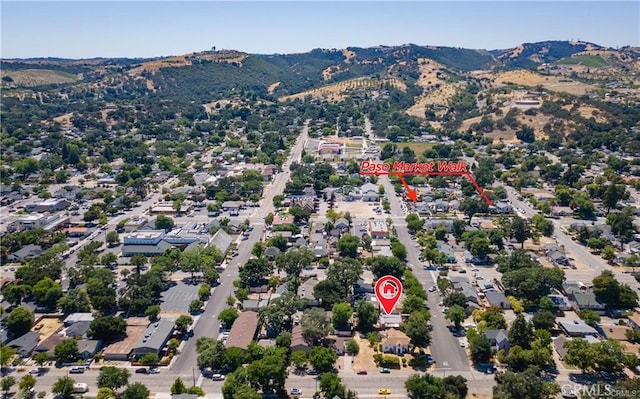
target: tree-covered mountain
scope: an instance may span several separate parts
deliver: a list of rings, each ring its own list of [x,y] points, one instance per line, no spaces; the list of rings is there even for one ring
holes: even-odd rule
[[[234,90],[249,90],[261,95],[283,96],[358,77],[389,76],[411,81],[419,76],[419,63],[426,59],[435,61],[455,73],[463,73],[476,70],[531,68],[541,64],[553,62],[589,49],[602,49],[591,43],[576,43],[564,41],[548,41],[536,43],[527,43],[512,49],[496,50],[481,50],[447,47],[423,46],[412,44],[397,46],[380,46],[369,48],[349,47],[345,49],[315,49],[305,53],[287,54],[250,54],[229,50],[209,51],[174,57],[161,57],[153,59],[99,58],[83,60],[73,60],[50,58],[12,60],[1,60],[3,88],[41,85],[46,79],[46,72],[73,74],[78,78],[64,84],[83,84],[102,82],[100,86],[125,86],[133,80],[145,80],[143,87],[147,87],[151,94],[163,96],[183,95],[187,93],[192,96],[206,98]],[[59,79],[50,82],[60,84]],[[35,73],[39,79],[32,78]]]

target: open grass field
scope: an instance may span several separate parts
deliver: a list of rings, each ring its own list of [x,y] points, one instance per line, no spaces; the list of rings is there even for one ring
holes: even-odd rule
[[[608,64],[603,58],[598,55],[581,55],[569,57],[562,59],[557,62],[558,64],[567,65],[581,65],[587,67],[601,67],[608,66]]]
[[[412,150],[413,150],[416,155],[420,155],[425,151],[432,148],[434,145],[434,143],[426,142],[408,142],[404,143],[397,143],[398,147],[401,151],[404,147],[408,147]]]

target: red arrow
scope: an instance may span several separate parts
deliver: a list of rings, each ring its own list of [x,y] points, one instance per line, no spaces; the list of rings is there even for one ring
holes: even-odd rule
[[[417,190],[413,189],[410,188],[406,182],[402,174],[398,174],[398,176],[400,180],[407,192],[407,198],[408,198],[414,202],[417,202]]]

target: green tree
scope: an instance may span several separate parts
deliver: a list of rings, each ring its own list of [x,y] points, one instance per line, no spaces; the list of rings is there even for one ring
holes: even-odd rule
[[[204,305],[204,302],[199,299],[195,299],[190,302],[189,307],[189,311],[191,314],[195,314],[199,313]]]
[[[299,350],[291,353],[290,359],[291,363],[296,369],[296,370],[300,371],[304,369],[308,361],[306,352],[302,351],[303,350]]]
[[[533,315],[531,321],[534,327],[537,329],[549,330],[553,328],[555,324],[555,320],[556,316],[553,312],[546,310],[541,310]]]
[[[362,268],[360,262],[354,259],[347,258],[333,263],[328,267],[326,272],[327,278],[335,282],[342,287],[341,296],[345,301],[350,298],[352,288],[362,273]]]
[[[531,233],[529,224],[526,220],[520,217],[516,216],[511,222],[510,227],[510,236],[516,240],[517,242],[521,244],[521,248],[524,248],[524,243],[527,239],[531,237]]]
[[[97,339],[103,341],[105,344],[113,341],[124,334],[126,330],[126,323],[122,318],[114,316],[105,316],[94,319],[91,323],[87,335],[93,339]]]
[[[547,384],[537,377],[537,369],[535,367],[524,370],[524,372],[516,373],[509,371],[497,374],[495,378],[496,384],[493,389],[493,397],[497,399],[544,399],[549,397],[551,386]]]
[[[595,327],[599,324],[601,319],[599,314],[592,310],[588,309],[583,309],[578,312],[579,317],[587,324],[590,326]]]
[[[623,199],[628,198],[629,194],[626,190],[626,187],[622,184],[608,184],[604,189],[602,197],[602,204],[606,209],[606,214],[608,215],[611,209],[616,207],[619,201]]]
[[[54,351],[54,357],[58,363],[72,362],[78,358],[79,354],[78,350],[77,341],[71,338],[72,339],[66,339],[60,342],[55,346]]]
[[[634,220],[634,209],[628,205],[620,212],[607,214],[607,223],[611,228],[612,233],[620,240],[622,250],[622,244],[631,238],[635,230],[633,222]]]
[[[13,305],[20,305],[23,299],[29,296],[31,292],[31,288],[27,285],[11,284],[5,288],[2,292],[5,300]]]
[[[347,327],[354,311],[348,303],[337,303],[333,305],[332,312],[332,320],[333,326],[337,329],[343,329]]]
[[[172,229],[174,225],[174,223],[173,219],[169,217],[162,214],[161,214],[159,215],[158,215],[155,221],[155,229],[168,231]]]
[[[378,311],[372,303],[364,301],[359,301],[356,313],[357,319],[357,327],[359,331],[366,334],[367,333],[374,330],[374,327],[377,322],[378,318]]]
[[[454,323],[456,329],[460,328],[462,322],[466,317],[466,312],[464,308],[457,304],[448,308],[445,313],[445,318],[453,323]]]
[[[7,330],[17,337],[21,336],[30,330],[33,324],[34,320],[33,316],[29,310],[25,308],[20,306],[13,309],[10,313],[6,320],[6,326]]]
[[[237,309],[233,308],[228,308],[222,311],[221,311],[218,317],[219,320],[228,328],[230,328],[239,315]]]
[[[335,352],[332,348],[316,346],[312,348],[312,349],[309,355],[309,361],[313,366],[316,370],[323,371],[330,371],[333,367],[337,359],[337,356]]]
[[[358,248],[360,241],[358,237],[348,234],[343,234],[339,239],[337,245],[337,249],[342,257],[357,258],[358,254]]]
[[[121,399],[148,399],[150,394],[149,389],[143,384],[139,382],[132,383],[134,384],[129,384],[122,394]]]
[[[429,374],[420,375],[414,374],[405,380],[405,388],[410,397],[416,399],[445,398],[446,392],[442,379]]]
[[[186,333],[193,322],[193,318],[191,316],[187,315],[181,315],[176,319],[175,324],[175,326],[176,330],[180,332],[181,334],[185,334]]]
[[[490,342],[484,334],[480,333],[472,336],[468,338],[470,354],[473,361],[477,363],[483,363],[489,361],[492,355],[492,350]]]
[[[181,394],[186,393],[187,389],[185,384],[184,383],[181,378],[177,377],[174,381],[170,389],[171,396],[172,395],[177,395]]]
[[[351,355],[357,355],[359,352],[359,346],[358,342],[354,339],[351,339],[347,341],[345,345],[347,353]]]
[[[306,311],[305,311],[301,319],[300,323],[302,327],[302,335],[306,340],[314,345],[318,345],[316,344],[330,332],[330,324],[325,311],[320,308],[312,308]]]
[[[55,308],[57,301],[61,298],[63,294],[61,286],[48,277],[45,277],[33,286],[31,292],[32,295],[37,305],[51,309]]]
[[[46,363],[49,361],[49,356],[47,353],[43,352],[39,352],[35,354],[31,357],[36,364],[40,368]]]
[[[97,394],[96,399],[113,399],[116,397],[114,392],[109,388],[99,388]]]
[[[73,396],[75,380],[69,377],[61,377],[56,380],[53,385],[51,392],[55,394],[60,395],[62,399],[69,399]]]
[[[422,230],[423,226],[424,226],[425,220],[419,217],[417,214],[413,213],[409,213],[405,218],[406,224],[407,222],[407,227],[410,231],[414,231],[416,232]]]
[[[476,198],[468,197],[464,197],[460,204],[459,210],[465,214],[468,218],[468,223],[470,226],[473,216],[479,213],[486,213],[488,210],[488,205],[482,200]]]
[[[568,364],[580,368],[583,372],[589,369],[596,362],[595,351],[593,351],[591,345],[584,339],[580,338],[576,338],[564,343],[564,347],[568,350],[563,360]]]
[[[12,376],[8,376],[3,378],[0,381],[0,387],[4,393],[4,396],[8,396],[8,394],[12,387],[16,384],[16,378]]]
[[[107,366],[102,368],[97,378],[97,384],[99,388],[108,388],[114,392],[128,384],[130,373],[127,369],[117,367]]]
[[[161,310],[160,305],[150,305],[145,311],[145,316],[147,316],[151,322],[154,322],[158,320],[158,318],[160,311]]]
[[[530,323],[526,321],[523,314],[518,314],[516,318],[512,324],[509,330],[508,335],[509,341],[511,345],[517,345],[525,349],[530,349],[530,343],[533,337],[533,327]]]
[[[429,314],[425,311],[420,312],[415,312],[410,315],[407,320],[403,323],[402,328],[403,332],[409,337],[411,345],[415,348],[424,348],[430,344],[430,329],[428,324],[429,318]]]
[[[22,377],[19,382],[19,389],[24,392],[27,392],[34,388],[36,384],[36,379],[33,375],[27,374]]]

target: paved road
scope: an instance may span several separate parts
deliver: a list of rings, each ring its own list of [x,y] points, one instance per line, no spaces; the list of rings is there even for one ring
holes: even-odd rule
[[[209,337],[218,338],[219,324],[217,315],[227,307],[226,299],[233,294],[233,281],[238,278],[239,266],[245,264],[251,256],[251,251],[255,243],[263,238],[264,216],[273,211],[273,197],[283,192],[286,183],[289,179],[290,173],[288,166],[291,160],[299,160],[308,134],[308,121],[290,152],[289,160],[285,164],[284,170],[276,175],[272,183],[265,189],[261,205],[257,208],[249,219],[254,228],[248,239],[239,241],[238,251],[239,255],[227,261],[227,265],[220,277],[220,283],[215,289],[202,314],[195,324],[194,337],[187,341],[181,351],[180,355],[171,367],[171,373],[182,378],[193,378],[194,369],[197,365],[197,355],[195,349],[195,343],[199,337]]]
[[[605,270],[612,270],[618,281],[634,286],[638,284],[630,274],[621,273],[612,268],[600,257],[589,252],[587,248],[572,240],[571,235],[567,234],[560,228],[567,224],[565,220],[551,219],[554,225],[554,233],[558,245],[563,246],[567,255],[575,259],[576,263],[588,267],[588,269],[577,270],[565,269],[567,280],[573,280],[586,282],[591,280]],[[530,218],[539,213],[526,201],[517,199],[519,195],[515,189],[507,186],[506,189],[509,200],[514,208],[521,208],[526,218]]]
[[[438,304],[442,298],[437,292],[429,294],[429,305],[432,317],[432,342],[431,351],[439,371],[456,373],[470,371],[469,363],[465,350],[459,346],[459,340],[447,329],[450,324],[445,318]],[[414,241],[409,234],[404,221],[404,213],[401,208],[400,201],[393,188],[388,176],[380,176],[379,181],[384,187],[391,206],[391,215],[398,239],[407,247],[407,261],[414,266],[413,271],[416,276],[422,283],[425,289],[435,285],[435,274],[423,269],[422,263],[419,259],[419,249],[414,245]]]

